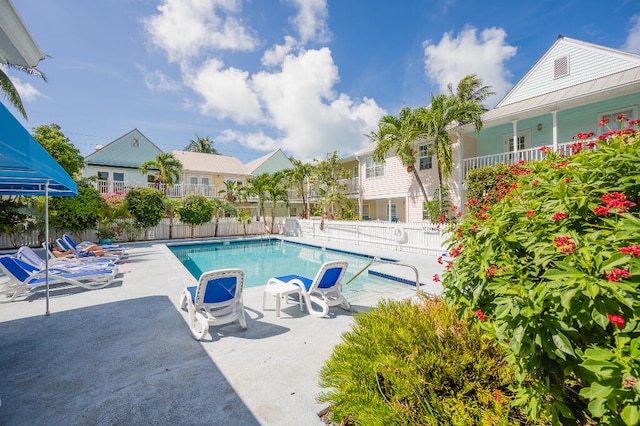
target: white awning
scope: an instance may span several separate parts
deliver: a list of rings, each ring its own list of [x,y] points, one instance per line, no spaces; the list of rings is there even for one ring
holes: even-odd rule
[[[45,56],[39,48],[21,19],[10,0],[0,0],[0,63],[9,64],[27,67],[36,67]]]

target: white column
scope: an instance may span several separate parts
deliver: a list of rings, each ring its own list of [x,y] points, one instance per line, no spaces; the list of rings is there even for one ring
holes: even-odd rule
[[[458,207],[459,211],[462,211],[463,203],[463,192],[464,194],[463,187],[464,174],[463,159],[464,161],[463,151],[462,136],[458,131],[457,135],[458,151],[457,155],[458,159],[458,180]]]
[[[513,120],[512,122],[513,140],[513,153],[516,154],[518,153],[518,140],[517,142],[518,137],[518,133],[517,120]],[[518,155],[514,155],[515,158]]]
[[[553,124],[552,127],[552,141],[554,153],[558,148],[557,121],[557,116],[558,110],[553,110],[552,113]]]

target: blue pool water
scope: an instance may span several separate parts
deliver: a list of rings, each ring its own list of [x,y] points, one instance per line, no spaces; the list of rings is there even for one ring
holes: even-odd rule
[[[349,265],[343,281],[345,283],[373,260],[372,258],[328,249],[277,240],[265,241],[256,240],[252,241],[206,243],[182,245],[169,245],[167,246],[197,280],[203,272],[216,269],[229,268],[242,268],[245,275],[245,287],[252,287],[264,285],[270,277],[295,274],[313,278],[323,263],[333,260],[347,260]],[[384,284],[407,286],[384,278],[371,276],[365,271],[348,285],[352,288],[363,287],[373,281]]]

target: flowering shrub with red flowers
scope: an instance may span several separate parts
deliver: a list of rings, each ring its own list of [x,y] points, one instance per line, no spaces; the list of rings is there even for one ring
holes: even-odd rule
[[[620,116],[621,129],[607,132],[595,144],[582,150],[577,147],[558,153],[547,148],[544,160],[510,166],[509,176],[516,179],[485,190],[486,203],[478,193],[468,202],[469,210],[449,241],[449,251],[457,254],[450,268],[442,277],[446,298],[452,305],[461,306],[463,316],[475,316],[478,327],[508,350],[517,368],[518,385],[513,404],[526,406],[530,417],[535,418],[543,413],[551,415],[556,423],[640,425],[640,253],[640,135]],[[591,133],[580,134],[591,139]]]

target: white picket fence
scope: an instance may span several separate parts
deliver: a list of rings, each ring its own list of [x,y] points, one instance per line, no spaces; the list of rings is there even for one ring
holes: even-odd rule
[[[297,236],[325,241],[342,242],[361,246],[381,248],[414,253],[433,255],[439,255],[445,251],[444,242],[447,238],[446,233],[429,222],[411,223],[396,223],[385,221],[333,221],[316,219],[276,218],[273,234],[282,234],[286,236]],[[163,219],[159,225],[136,237],[134,241],[157,240],[169,240],[171,227],[171,239],[208,238],[214,237],[215,221],[195,227],[192,234],[191,226],[175,220]],[[13,249],[25,245],[36,247],[40,246],[38,231],[15,235],[0,234],[0,249]],[[217,237],[245,236],[243,225],[234,218],[221,218],[218,224]],[[246,235],[268,235],[271,224],[270,217],[265,221],[254,221],[246,225]],[[82,241],[97,241],[94,230],[84,232],[79,235],[71,234],[72,237]],[[51,230],[50,240],[60,237],[62,232],[58,234]],[[132,241],[122,237],[121,241]]]

